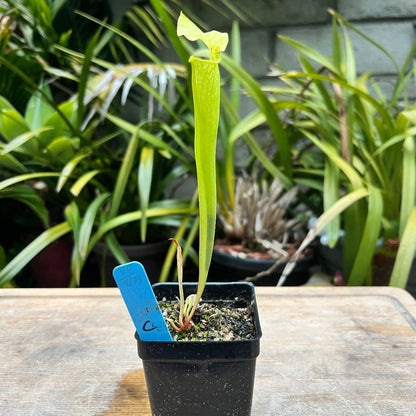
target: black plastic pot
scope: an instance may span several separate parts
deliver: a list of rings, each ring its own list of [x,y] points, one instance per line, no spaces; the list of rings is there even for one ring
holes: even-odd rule
[[[216,281],[220,278],[224,281],[236,281],[243,280],[247,277],[253,276],[262,271],[269,269],[275,262],[274,260],[266,260],[250,258],[240,258],[214,248],[213,255],[209,272],[209,280]],[[285,281],[284,286],[298,286],[307,282],[311,274],[310,270],[316,263],[314,253],[298,260],[294,269]],[[276,285],[287,262],[280,264],[271,274],[262,277],[254,282],[256,286],[276,286]]]
[[[142,359],[150,402],[153,416],[250,416],[254,382],[256,357],[259,353],[261,332],[253,284],[247,283],[208,283],[203,296],[204,301],[232,300],[237,297],[246,303],[252,303],[255,316],[256,338],[251,340],[208,342],[159,342],[141,341],[136,333],[139,357]],[[178,295],[178,287],[176,283],[161,283],[153,285],[154,291],[157,298],[175,299]],[[184,283],[185,296],[196,292],[196,283]]]

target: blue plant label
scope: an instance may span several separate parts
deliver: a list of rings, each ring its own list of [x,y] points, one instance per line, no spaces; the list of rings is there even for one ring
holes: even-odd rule
[[[145,270],[141,263],[135,261],[114,267],[113,275],[131,317],[141,340],[146,341],[172,341],[167,325],[164,319],[153,291]]]

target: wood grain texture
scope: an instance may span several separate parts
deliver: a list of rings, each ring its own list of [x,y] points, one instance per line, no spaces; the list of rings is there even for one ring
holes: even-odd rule
[[[317,288],[311,291],[304,289],[281,291],[276,295],[259,293],[261,301],[261,320],[264,334],[257,372],[253,409],[260,415],[416,415],[416,329],[414,301],[409,295],[396,289],[384,288],[325,289]]]
[[[111,401],[108,411],[100,413],[99,416],[118,416],[141,415],[150,415],[151,413],[147,393],[145,378],[143,369],[138,369],[124,375],[120,384],[116,391],[115,395]]]
[[[416,415],[416,301],[403,290],[382,287],[354,288],[256,287],[263,333],[257,366],[252,416],[298,415]],[[117,288],[88,289],[0,289],[0,416],[97,415],[150,415],[141,363],[137,356],[133,325]]]

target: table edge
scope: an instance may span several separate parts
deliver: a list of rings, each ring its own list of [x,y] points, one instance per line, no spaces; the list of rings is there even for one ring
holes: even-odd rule
[[[416,319],[416,300],[410,293],[403,289],[386,286],[357,286],[353,287],[349,286],[338,287],[332,286],[297,286],[285,287],[263,286],[256,286],[255,291],[258,297],[274,296],[279,297],[291,296],[311,297],[356,296],[379,296],[388,297],[398,300]],[[91,288],[4,288],[0,289],[0,298],[21,297],[99,297],[121,297],[120,290],[116,287],[93,287]]]

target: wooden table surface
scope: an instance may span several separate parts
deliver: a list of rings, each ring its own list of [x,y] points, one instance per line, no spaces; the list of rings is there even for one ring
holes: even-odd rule
[[[416,415],[416,301],[405,291],[384,287],[356,288],[258,287],[256,290],[263,333],[257,364],[252,416],[298,415],[383,415]],[[141,362],[137,356],[133,325],[117,288],[95,288],[91,289],[0,289],[0,416],[111,415],[150,415]]]

